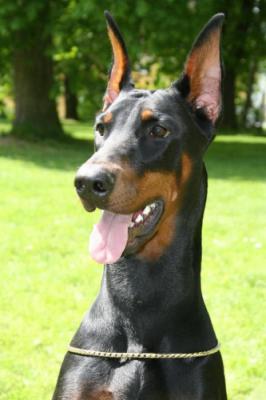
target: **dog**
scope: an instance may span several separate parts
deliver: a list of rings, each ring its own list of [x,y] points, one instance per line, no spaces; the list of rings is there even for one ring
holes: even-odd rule
[[[103,210],[100,222],[94,226],[90,242],[90,254],[97,262],[105,264],[100,292],[83,320],[72,341],[61,368],[53,400],[227,400],[223,363],[216,336],[201,293],[202,222],[207,193],[207,172],[202,158],[214,137],[214,127],[221,111],[221,90],[222,72],[220,50],[220,41],[224,14],[216,14],[210,19],[197,38],[188,56],[182,76],[166,90],[137,90],[132,83],[127,49],[118,27],[109,12],[105,12],[109,37],[113,51],[113,61],[101,112],[95,119],[95,152],[78,170],[75,180],[75,187],[85,209],[90,213],[97,208]]]

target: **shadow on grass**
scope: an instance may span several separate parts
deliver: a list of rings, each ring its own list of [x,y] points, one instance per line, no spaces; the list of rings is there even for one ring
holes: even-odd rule
[[[94,147],[92,138],[87,140],[74,138],[69,136],[60,141],[47,140],[43,141],[26,141],[17,139],[9,135],[7,136],[0,137],[0,157],[15,160],[20,160],[35,164],[45,168],[53,169],[72,170],[77,168],[90,157],[93,152]]]
[[[18,140],[8,136],[0,138],[0,157],[16,160],[21,160],[38,165],[45,168],[68,170],[74,170],[80,166],[83,162],[89,158],[93,151],[93,139],[86,140],[74,138],[69,136],[62,141],[51,141],[33,142]],[[206,162],[209,176],[212,178],[244,180],[265,180],[266,176],[266,142],[252,142],[252,136],[250,142],[243,142],[236,140],[229,141],[221,139],[211,144],[206,156]]]

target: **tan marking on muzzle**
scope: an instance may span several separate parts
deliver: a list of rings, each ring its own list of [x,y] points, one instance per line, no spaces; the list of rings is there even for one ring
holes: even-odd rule
[[[157,182],[158,188],[165,189],[161,191],[167,193],[168,188],[168,196],[162,196],[165,202],[165,210],[158,227],[157,232],[153,238],[145,244],[142,250],[139,254],[146,259],[153,260],[160,257],[164,252],[167,247],[171,244],[175,231],[176,216],[182,207],[185,188],[185,186],[189,178],[192,171],[192,162],[189,156],[185,152],[181,159],[181,172],[180,177],[177,181],[175,174],[170,174],[167,176],[161,173],[161,179]],[[167,186],[167,189],[164,187]]]
[[[128,166],[123,168],[121,173],[117,178],[115,188],[109,199],[108,207],[112,212],[128,214],[135,212],[156,199],[162,198],[164,200],[165,210],[154,237],[145,244],[139,255],[146,258],[155,258],[162,254],[166,246],[171,242],[173,234],[174,228],[175,215],[177,206],[178,190],[176,177],[175,173],[148,172],[141,178]]]
[[[138,254],[146,259],[153,260],[158,258],[164,253],[165,249],[169,246],[172,241],[174,233],[175,221],[175,216],[177,212],[178,208],[178,195],[179,191],[175,174],[164,174],[156,173],[151,179],[150,184],[153,180],[155,181],[151,184],[156,187],[157,197],[163,198],[165,210],[157,227],[157,231],[153,238],[146,243],[143,248]]]
[[[182,187],[188,180],[191,174],[192,170],[192,161],[188,154],[187,153],[183,153],[181,159],[181,174],[179,182],[179,186]]]
[[[153,238],[147,242],[139,253],[141,257],[152,260],[160,257],[173,240],[175,229],[176,216],[182,207],[185,188],[192,171],[192,162],[188,154],[184,153],[181,158],[181,170],[178,180],[175,173],[161,172],[147,172],[142,178],[137,177],[134,171],[128,165],[123,165],[122,170],[117,179],[115,187],[110,199],[109,205],[113,212],[131,214],[146,205],[152,202],[157,198],[161,198],[164,200],[165,210],[157,228],[157,231]]]
[[[110,196],[108,203],[108,210],[120,214],[131,214],[157,199],[164,199],[165,210],[157,228],[156,233],[152,239],[147,242],[139,253],[140,256],[151,260],[159,257],[172,242],[175,229],[175,225],[176,215],[182,207],[183,192],[192,170],[192,162],[189,156],[184,153],[181,159],[181,168],[180,177],[177,179],[175,172],[148,172],[141,177],[138,177],[133,169],[127,163],[96,162],[94,163],[102,166],[112,172],[116,174],[116,181],[114,189]],[[88,168],[91,162],[87,162]]]
[[[179,179],[176,179],[175,172],[151,172],[145,173],[142,177],[138,177],[135,172],[128,164],[124,163],[103,164],[113,172],[119,172],[117,176],[116,183],[113,192],[110,197],[109,204],[110,210],[117,213],[129,214],[135,212],[142,207],[152,202],[157,198],[163,198],[166,203],[174,202],[179,199],[184,185],[189,178],[191,173],[192,165],[190,158],[187,154],[183,154],[181,161],[181,171]]]

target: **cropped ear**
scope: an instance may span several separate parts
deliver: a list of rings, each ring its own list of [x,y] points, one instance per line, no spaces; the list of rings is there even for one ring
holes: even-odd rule
[[[185,66],[183,76],[176,84],[179,90],[191,105],[194,110],[200,110],[213,125],[219,116],[221,108],[221,87],[222,73],[220,49],[220,41],[222,26],[224,18],[224,14],[220,13],[213,16],[205,26],[197,38],[188,56]]]
[[[127,50],[123,38],[115,21],[109,12],[105,10],[104,14],[106,18],[107,24],[108,35],[111,43],[113,54],[113,61],[109,76],[109,79],[105,95],[104,96],[104,103],[103,110],[106,110],[113,101],[117,98],[119,94],[122,89],[128,90],[133,86],[131,82],[130,75],[130,68]]]

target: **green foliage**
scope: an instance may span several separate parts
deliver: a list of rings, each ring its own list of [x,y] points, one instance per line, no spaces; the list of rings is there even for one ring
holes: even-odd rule
[[[226,71],[233,68],[236,78],[236,98],[242,109],[245,96],[240,94],[247,92],[249,79],[250,62],[255,58],[258,63],[265,58],[266,33],[265,31],[266,9],[264,1],[255,0],[247,3],[241,0],[233,2],[226,0],[218,2],[212,0],[192,1],[179,1],[167,0],[157,2],[155,7],[153,3],[146,0],[130,1],[104,2],[104,3],[84,1],[69,1],[64,13],[61,18],[60,27],[56,39],[58,44],[57,51],[68,56],[58,65],[58,70],[70,76],[73,88],[80,94],[81,98],[87,98],[86,103],[92,103],[91,109],[98,108],[101,103],[101,99],[106,83],[106,76],[107,66],[110,61],[110,48],[104,26],[103,9],[110,9],[117,20],[125,37],[132,63],[133,70],[137,72],[134,76],[137,85],[147,82],[146,87],[158,87],[161,81],[169,82],[179,77],[188,53],[193,41],[201,28],[214,13],[222,11],[226,13],[226,18],[223,42],[223,51]],[[156,64],[156,79],[151,79],[152,70]],[[69,54],[73,54],[73,47],[76,55],[70,58]],[[94,97],[91,96],[91,88],[94,88]],[[145,75],[150,78],[145,80]],[[71,30],[72,34],[68,35]]]
[[[65,128],[81,140],[68,143],[43,142],[33,143],[2,138],[0,149],[0,186],[6,189],[1,192],[0,218],[2,235],[0,244],[1,262],[1,287],[0,295],[1,311],[0,319],[1,337],[0,400],[50,399],[61,362],[67,346],[89,305],[95,297],[101,280],[102,268],[90,260],[87,251],[88,237],[93,225],[99,217],[98,213],[85,213],[74,191],[73,178],[76,170],[92,151],[92,131],[89,125],[68,123]],[[207,156],[207,163],[209,174],[209,191],[204,224],[203,263],[203,292],[222,347],[229,395],[229,400],[263,400],[265,393],[265,283],[265,263],[266,249],[265,226],[266,222],[265,201],[265,155],[266,139],[257,137],[228,135],[218,137],[211,147]],[[0,131],[10,127],[0,123]]]
[[[59,0],[55,1],[15,0],[11,2],[2,2],[0,9],[0,73],[11,73],[12,52],[15,46],[24,46],[31,41],[32,33],[31,27],[37,24],[44,26],[44,31],[53,38],[48,49],[55,61],[56,86],[53,94],[65,93],[64,81],[66,77],[73,93],[78,96],[82,117],[90,120],[95,111],[99,109],[106,84],[108,66],[111,62],[110,46],[106,33],[103,11],[108,8],[116,18],[126,39],[137,84],[156,87],[162,82],[166,84],[179,77],[188,52],[194,39],[201,28],[214,13],[224,11],[226,15],[223,46],[226,74],[233,72],[235,76],[237,103],[242,110],[247,96],[251,63],[255,60],[259,67],[265,58],[266,30],[265,26],[266,14],[265,0],[237,1],[222,0],[218,2],[213,0],[159,0],[155,4],[148,0],[119,0],[115,2],[108,0],[101,2],[94,0]],[[43,19],[42,23],[38,22],[40,13]],[[157,76],[152,76],[155,67]],[[24,35],[17,34],[24,30]]]
[[[190,47],[195,36],[198,32],[202,24],[206,22],[210,15],[206,7],[201,7],[196,3],[192,6],[186,1],[178,2],[167,0],[160,6],[156,7],[148,1],[140,0],[136,2],[129,1],[120,1],[90,2],[83,0],[78,1],[73,0],[67,2],[66,8],[55,23],[54,46],[55,51],[56,71],[59,77],[66,76],[69,80],[73,91],[78,93],[81,103],[81,110],[84,117],[91,118],[93,113],[101,106],[101,99],[105,90],[108,67],[111,62],[111,53],[109,41],[107,36],[103,14],[104,9],[109,9],[117,20],[125,38],[129,52],[133,70],[137,72],[134,76],[137,84],[145,82],[145,75],[151,75],[156,64],[156,79],[149,79],[148,87],[157,86],[162,81],[166,81],[168,85],[171,80],[178,78]],[[196,21],[192,24],[186,24],[190,18]],[[61,80],[61,92],[63,92],[63,81]],[[89,112],[85,115],[87,107]]]
[[[0,9],[0,32],[1,36],[6,37],[12,37],[15,32],[25,27],[25,25],[32,23],[39,11],[42,7],[42,3],[31,0],[24,1],[18,0],[10,2],[2,2]]]

